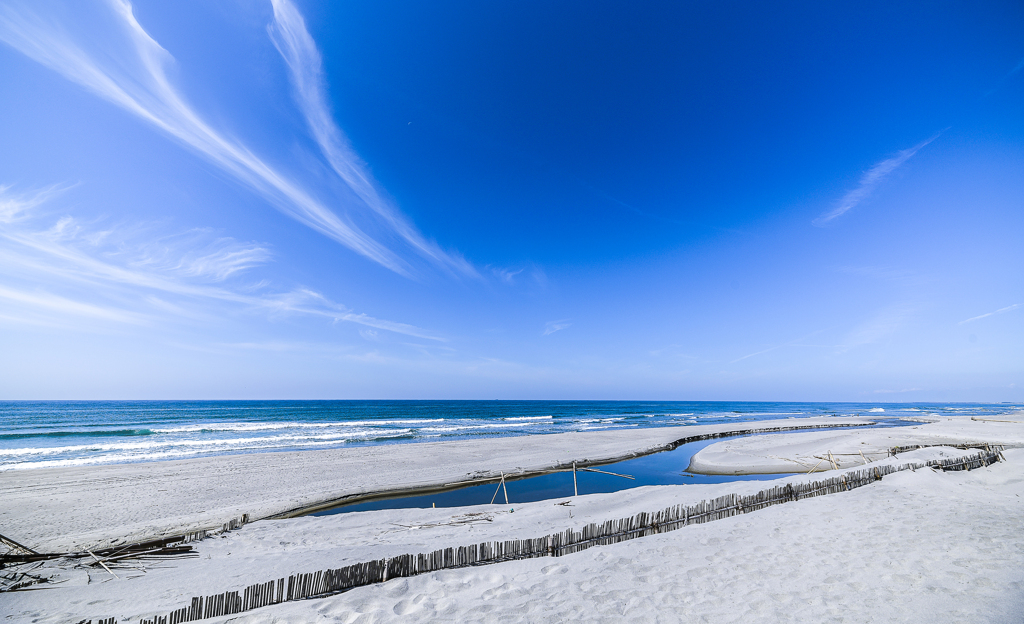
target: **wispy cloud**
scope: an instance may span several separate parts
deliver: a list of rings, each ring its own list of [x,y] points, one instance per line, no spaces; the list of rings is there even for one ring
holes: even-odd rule
[[[568,319],[562,319],[564,320],[550,321],[546,323],[542,335],[548,335],[567,328],[571,326],[572,322]]]
[[[799,345],[806,339],[821,333],[823,330],[818,330],[806,335],[788,342],[780,344],[742,356],[731,361],[729,364],[734,364],[747,359],[786,347]]]
[[[837,206],[832,210],[822,215],[813,221],[814,226],[823,226],[855,207],[868,197],[883,180],[912,157],[921,149],[938,138],[938,134],[908,149],[900,151],[894,156],[879,162],[861,176],[858,187],[845,194]]]
[[[0,41],[166,132],[259,193],[281,211],[372,260],[402,275],[411,275],[410,265],[392,250],[328,208],[320,198],[253,153],[247,146],[210,125],[190,104],[168,76],[168,69],[175,60],[136,20],[131,4],[125,0],[106,0],[93,17],[104,20],[104,27],[56,23],[51,15],[43,18],[32,3],[0,5]],[[434,244],[424,241],[406,221],[383,200],[326,112],[319,76],[319,59],[316,55],[315,71],[292,68],[307,96],[299,98],[313,130],[337,172],[354,190],[396,233],[432,259],[470,273],[473,269],[458,257],[441,252]],[[298,64],[311,59],[295,57],[288,62]]]
[[[1003,76],[994,87],[987,91],[982,97],[983,99],[988,97],[1000,90],[1013,76],[1022,70],[1024,70],[1024,59],[1021,59],[1015,66],[1006,73]]]
[[[964,320],[958,323],[958,325],[962,325],[1003,313],[1022,307],[1023,304],[1017,303],[997,310]]]
[[[889,267],[879,266],[856,266],[849,265],[834,267],[838,272],[850,275],[865,277],[873,279],[894,282],[905,283],[915,281],[920,281],[922,278],[917,272],[906,269],[897,269]]]
[[[839,351],[844,352],[854,348],[885,341],[890,339],[910,324],[919,312],[915,304],[903,303],[889,306],[881,309],[863,322],[852,328],[841,342],[839,346]]]
[[[528,262],[517,268],[487,265],[483,268],[497,279],[497,281],[508,286],[529,287],[544,289],[549,286],[549,279],[542,268],[532,263]]]
[[[1008,72],[1007,76],[1010,76],[1024,69],[1024,59],[1020,59],[1022,60],[1009,72]]]
[[[503,283],[512,284],[515,280],[516,276],[523,273],[524,269],[522,268],[515,270],[506,268],[492,267],[488,267],[494,275],[500,279]]]
[[[29,192],[16,193],[12,191],[12,185],[0,185],[0,224],[8,224],[27,219],[33,210],[65,191],[69,187],[63,186],[54,186]]]
[[[121,323],[140,324],[145,324],[145,317],[128,311],[104,306],[98,306],[53,294],[39,288],[20,290],[6,287],[0,283],[0,299],[6,300],[10,304],[19,304],[24,307],[53,312],[63,315],[81,316]],[[8,315],[7,319],[13,318]]]
[[[308,315],[348,322],[425,339],[444,340],[418,327],[357,313],[311,289],[300,287],[278,292],[238,280],[244,273],[268,261],[271,254],[264,244],[240,242],[227,237],[215,237],[205,230],[194,230],[183,235],[172,236],[139,238],[140,228],[114,228],[98,231],[66,215],[53,221],[33,215],[40,209],[45,192],[14,195],[8,187],[0,187],[0,206],[7,217],[0,221],[0,298],[11,304],[4,309],[7,321],[19,319],[11,305],[23,311],[24,321],[38,320],[38,313],[140,324],[154,324],[185,316],[202,316],[210,304],[217,304],[217,315],[226,305],[237,310],[273,315]]]
[[[392,230],[419,253],[441,265],[466,275],[477,275],[476,270],[459,255],[444,251],[433,241],[428,240],[399,212],[381,189],[332,117],[328,103],[320,53],[306,27],[304,19],[290,0],[272,0],[275,21],[267,28],[272,40],[288,67],[296,101],[305,118],[313,137],[330,166],[363,203],[388,224]]]

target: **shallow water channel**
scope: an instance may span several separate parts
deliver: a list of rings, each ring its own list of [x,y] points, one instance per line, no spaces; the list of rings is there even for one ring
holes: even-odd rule
[[[608,493],[643,486],[726,482],[756,480],[773,480],[798,473],[781,473],[742,475],[706,475],[686,472],[692,456],[709,445],[729,439],[774,433],[768,432],[697,441],[681,445],[675,449],[594,467],[603,471],[629,475],[633,479],[581,470],[576,471],[578,494]],[[318,516],[363,511],[410,508],[457,507],[495,503],[505,505],[505,490],[509,505],[570,497],[574,494],[573,475],[571,470],[516,479],[506,478],[504,491],[497,483],[469,486],[430,494],[376,499],[359,503],[345,504],[307,514]],[[916,425],[921,423],[893,420],[858,428],[881,428]],[[833,428],[802,430],[798,432],[833,431]]]

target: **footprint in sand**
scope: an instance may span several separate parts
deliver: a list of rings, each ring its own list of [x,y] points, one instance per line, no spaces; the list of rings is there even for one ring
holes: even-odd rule
[[[411,599],[399,601],[393,608],[394,613],[397,615],[405,615],[414,611],[420,608],[420,604],[426,600],[426,596],[422,594],[418,594]]]
[[[486,590],[480,596],[485,600],[511,598],[524,596],[528,593],[521,588],[506,583],[498,587]]]
[[[413,602],[407,600],[403,600],[395,604],[393,610],[395,614],[400,616],[408,614],[415,610],[418,607],[415,605],[411,603]]]

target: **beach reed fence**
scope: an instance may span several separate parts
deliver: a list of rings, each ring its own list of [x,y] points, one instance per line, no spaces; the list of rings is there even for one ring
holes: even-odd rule
[[[939,444],[909,445],[891,447],[889,450],[889,456],[895,457],[899,454],[908,452],[920,449],[941,446],[956,448],[963,450],[973,449],[982,450],[990,452],[994,450],[998,453],[1001,459],[1004,459],[1002,455],[1003,446],[986,443],[961,443],[957,444],[949,443],[941,443]]]
[[[232,519],[228,522],[219,527],[196,530],[180,536],[180,543],[187,543],[199,541],[208,537],[235,530],[250,522],[250,516],[244,513],[241,517]]]
[[[353,588],[440,570],[486,565],[506,561],[540,557],[558,557],[594,547],[676,530],[691,524],[700,524],[755,511],[774,505],[850,490],[872,483],[899,471],[929,468],[945,471],[968,470],[992,465],[1001,459],[1001,447],[990,447],[970,456],[917,463],[875,466],[818,481],[781,485],[746,496],[733,494],[691,505],[676,505],[654,513],[643,512],[628,518],[590,524],[577,531],[572,529],[538,538],[489,542],[443,549],[423,554],[408,554],[310,573],[298,574],[247,587],[242,592],[230,591],[209,596],[192,598],[190,605],[163,615],[140,619],[139,624],[175,624],[237,613],[284,602],[335,595]]]

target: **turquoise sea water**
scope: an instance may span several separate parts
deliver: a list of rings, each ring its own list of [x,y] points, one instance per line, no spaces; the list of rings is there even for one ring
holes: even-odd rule
[[[71,401],[63,402],[0,402],[0,470],[167,460],[214,455],[344,447],[595,430],[689,425],[829,415],[863,415],[883,419],[902,419],[945,414],[993,415],[1021,409],[1020,405],[968,403],[861,403],[679,402],[643,401]]]

